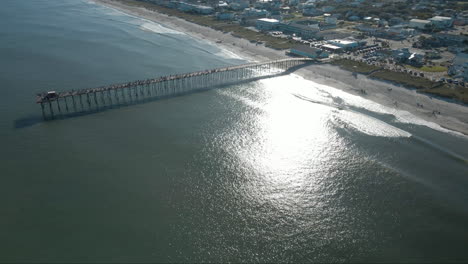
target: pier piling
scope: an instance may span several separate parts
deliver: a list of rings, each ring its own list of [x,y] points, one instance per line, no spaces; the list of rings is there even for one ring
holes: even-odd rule
[[[68,105],[68,97],[71,97],[74,112],[78,111],[75,100],[76,95],[78,98],[81,112],[100,110],[99,99],[103,108],[114,105],[113,96],[118,105],[129,103],[143,102],[151,98],[158,98],[176,95],[199,90],[230,84],[241,81],[247,81],[259,78],[273,76],[284,73],[290,69],[297,66],[304,65],[313,61],[312,59],[304,58],[290,58],[278,60],[240,65],[175,75],[164,76],[156,78],[106,86],[102,87],[58,93],[53,98],[46,92],[38,95],[36,102],[41,105],[42,116],[46,121],[48,114],[44,105],[46,102],[49,106],[49,114],[52,119],[54,118],[53,102],[56,101],[58,111],[62,115],[60,100],[65,104],[65,109],[67,113],[72,112]],[[86,95],[87,109],[83,103],[83,95]],[[92,105],[90,96],[92,96],[94,102]]]

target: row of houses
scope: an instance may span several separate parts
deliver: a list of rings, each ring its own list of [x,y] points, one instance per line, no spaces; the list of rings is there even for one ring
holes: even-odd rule
[[[454,21],[451,17],[435,16],[427,20],[415,19],[411,19],[408,26],[414,28],[421,29],[421,30],[433,28],[440,29],[444,29],[448,28],[452,26]]]
[[[285,22],[281,22],[276,19],[263,18],[261,19],[257,19],[256,23],[256,27],[260,30],[265,31],[270,31],[277,30],[281,31],[286,34],[294,35],[301,38],[306,39],[314,38],[317,32],[321,31],[320,30],[318,22],[312,21],[301,21]]]
[[[289,54],[290,55],[304,57],[315,59],[322,59],[327,58],[329,57],[329,53],[325,50],[312,47],[305,45],[300,45],[290,49]]]
[[[206,6],[179,1],[171,1],[166,5],[171,8],[177,9],[184,12],[190,12],[208,15],[206,14],[211,14],[214,12],[214,8],[210,6]]]
[[[365,24],[361,24],[354,27],[357,29],[367,34],[367,35],[388,39],[401,40],[407,38],[408,36],[412,36],[416,34],[415,30],[410,28],[407,28],[403,25],[397,25],[389,27],[378,27],[370,26]]]
[[[318,33],[322,30],[324,30],[336,27],[336,24],[328,24],[328,23],[311,20],[299,21],[281,22],[276,19],[266,18],[256,19],[256,28],[262,31],[272,31],[276,30],[284,32],[285,34],[294,35],[303,39],[308,39],[317,38]]]

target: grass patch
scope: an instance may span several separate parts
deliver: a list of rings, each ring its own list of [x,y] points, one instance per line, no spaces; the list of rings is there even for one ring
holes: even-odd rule
[[[456,99],[464,103],[468,103],[468,89],[456,86],[451,86],[447,84],[445,84],[441,86],[436,88],[430,89],[426,89],[422,90],[423,92],[443,97],[447,98]]]
[[[406,73],[396,72],[391,71],[387,70],[380,70],[382,71],[375,72],[371,74],[372,77],[393,82],[418,89],[429,89],[434,87],[438,85],[438,83],[429,80],[425,78],[420,77],[416,77]]]
[[[420,68],[409,65],[405,65],[405,67],[406,67],[417,70],[427,72],[447,72],[447,67],[441,66],[424,66],[420,67]]]
[[[371,65],[366,64],[366,63],[345,59],[340,59],[336,60],[332,60],[331,64],[340,66],[342,68],[349,71],[364,74],[368,74],[373,71],[376,70],[380,69],[379,67]]]
[[[429,80],[425,78],[413,76],[407,73],[395,72],[387,70],[378,70],[378,67],[366,64],[361,62],[357,62],[345,59],[340,59],[331,62],[331,64],[337,65],[346,70],[365,74],[374,71],[369,76],[377,79],[389,81],[408,87],[415,88],[422,92],[427,93],[446,98],[455,99],[464,103],[468,103],[468,89],[453,85],[443,84]]]

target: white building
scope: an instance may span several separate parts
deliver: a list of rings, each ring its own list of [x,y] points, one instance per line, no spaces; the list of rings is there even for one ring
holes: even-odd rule
[[[332,45],[337,46],[344,49],[351,49],[357,47],[358,47],[358,43],[356,41],[341,39],[335,39],[331,40],[328,40],[327,43]]]
[[[256,19],[256,28],[260,30],[265,31],[273,30],[277,28],[279,24],[279,20],[275,19],[267,18]]]
[[[429,19],[436,28],[442,29],[446,28],[451,27],[453,23],[453,19],[449,17],[437,16],[434,17]]]
[[[415,19],[411,19],[409,22],[409,27],[413,28],[424,29],[428,27],[431,23],[431,21],[427,20]]]

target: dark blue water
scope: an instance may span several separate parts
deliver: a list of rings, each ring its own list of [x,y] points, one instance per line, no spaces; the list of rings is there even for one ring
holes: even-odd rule
[[[49,122],[40,122],[40,108],[34,103],[35,93],[47,90],[64,91],[242,63],[216,47],[160,25],[133,17],[82,0],[3,0],[0,12],[0,75],[2,96],[0,106],[0,235],[0,262],[99,262],[199,262],[204,261],[287,262],[386,261],[443,262],[468,261],[468,164],[468,139],[411,116],[294,76],[287,76],[177,97]]]

